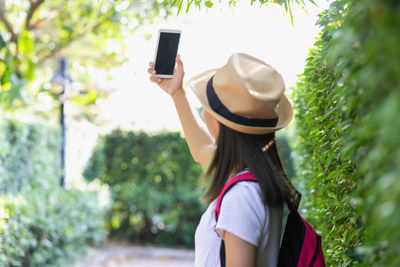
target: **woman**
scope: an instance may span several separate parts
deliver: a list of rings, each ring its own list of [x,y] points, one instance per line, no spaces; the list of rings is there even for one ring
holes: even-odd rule
[[[226,267],[277,266],[281,232],[282,208],[284,203],[293,204],[294,189],[284,172],[277,152],[275,131],[286,126],[292,118],[292,106],[284,94],[284,83],[280,74],[269,65],[253,57],[243,54],[233,54],[223,67],[202,73],[191,80],[190,85],[204,107],[204,120],[206,128],[196,119],[187,100],[183,87],[184,67],[179,55],[176,60],[176,66],[172,79],[161,79],[153,76],[149,78],[172,97],[184,131],[185,137],[194,160],[208,168],[207,175],[213,177],[205,197],[209,205],[202,217],[195,233],[195,266],[209,267],[220,266],[221,260],[220,255],[221,237],[225,242]],[[216,199],[227,180],[244,172],[251,172],[257,179],[258,183],[246,181],[240,182],[227,192],[222,203],[218,223],[215,218]],[[148,70],[149,74],[155,74],[153,61]]]

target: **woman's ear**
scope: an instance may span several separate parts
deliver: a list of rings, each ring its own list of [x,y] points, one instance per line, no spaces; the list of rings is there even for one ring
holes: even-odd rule
[[[220,122],[216,119],[206,110],[204,110],[204,121],[207,127],[209,132],[213,137],[216,141],[217,140],[219,133],[220,126]]]

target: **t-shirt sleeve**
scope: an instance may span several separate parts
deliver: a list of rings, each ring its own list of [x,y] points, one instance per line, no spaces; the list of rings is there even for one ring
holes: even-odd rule
[[[218,221],[215,229],[222,239],[224,239],[224,231],[228,231],[240,238],[258,247],[259,240],[266,223],[268,223],[268,218],[266,218],[266,208],[262,201],[261,193],[255,185],[250,185],[249,182],[240,182],[230,189],[225,195],[222,202]]]

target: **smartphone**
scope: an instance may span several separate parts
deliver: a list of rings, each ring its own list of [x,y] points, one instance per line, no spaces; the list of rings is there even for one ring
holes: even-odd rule
[[[164,29],[160,29],[158,37],[158,42],[156,47],[157,47],[155,59],[155,66],[154,68],[156,72],[155,77],[164,78],[172,78],[174,73],[175,61],[178,49],[181,32],[180,30]]]

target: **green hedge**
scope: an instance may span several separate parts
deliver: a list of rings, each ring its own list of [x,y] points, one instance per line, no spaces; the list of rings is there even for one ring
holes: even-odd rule
[[[328,266],[398,266],[400,262],[400,233],[397,228],[400,224],[400,215],[395,212],[400,207],[400,137],[400,121],[397,116],[400,112],[400,53],[398,48],[400,41],[400,6],[398,1],[381,0],[351,1],[333,1],[330,9],[322,13],[318,23],[323,28],[320,37],[310,51],[306,67],[295,90],[296,127],[297,133],[298,175],[306,191],[303,207],[307,217],[323,235],[324,245]]]
[[[0,121],[0,266],[60,266],[72,261],[76,256],[83,253],[88,244],[99,244],[106,236],[106,232],[103,227],[105,211],[100,207],[97,192],[93,191],[81,191],[76,189],[66,190],[62,189],[59,184],[60,172],[60,133],[42,123],[24,123],[14,119],[7,119],[3,117]]]
[[[90,180],[97,177],[104,183],[109,185],[113,201],[112,208],[108,216],[108,226],[112,236],[136,242],[145,242],[173,246],[178,245],[193,246],[193,234],[204,208],[199,199],[203,192],[203,188],[198,179],[202,173],[202,167],[193,161],[184,139],[178,133],[168,132],[151,135],[143,132],[137,133],[117,130],[103,137],[100,142],[87,166],[83,176]]]
[[[84,192],[77,190],[64,190],[59,188],[51,190],[37,190],[13,196],[0,196],[0,266],[62,266],[72,262],[76,257],[84,253],[89,244],[98,245],[105,238],[107,233],[104,228],[103,210],[98,207],[98,197],[96,192]]]
[[[2,118],[0,121],[0,194],[30,190],[37,188],[43,188],[48,189],[53,188],[58,185],[61,172],[60,149],[60,132],[50,128],[42,123],[26,123],[13,119]]]

